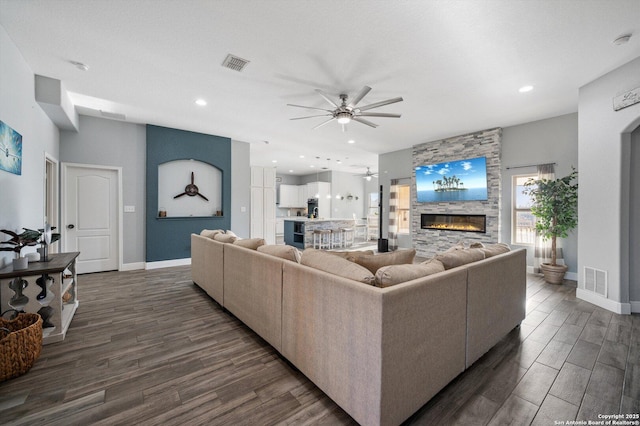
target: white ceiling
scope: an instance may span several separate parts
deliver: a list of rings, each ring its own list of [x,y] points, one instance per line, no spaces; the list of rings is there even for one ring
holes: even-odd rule
[[[436,139],[493,127],[508,126],[577,111],[578,88],[640,55],[640,0],[460,0],[456,1],[272,0],[0,0],[0,21],[34,73],[62,80],[81,114],[96,115],[96,110],[125,115],[128,122],[146,123],[223,136],[250,143],[252,165],[277,166],[280,173],[309,174],[312,165],[361,174],[367,165],[377,172],[377,155]],[[370,118],[380,126],[376,130],[358,123],[349,124],[344,134],[336,122],[311,130],[325,118],[290,121],[312,111],[286,106],[287,102],[328,109],[329,105],[313,90],[319,88],[336,97],[343,92],[354,94],[366,84],[373,88],[360,105],[402,96],[404,101],[374,111],[402,113],[402,118]],[[221,67],[228,52],[251,61],[241,73]],[[615,46],[612,41],[625,33],[635,34],[627,45]],[[91,67],[86,71],[77,70],[69,61],[79,61]],[[517,90],[528,83],[536,89],[523,95]],[[193,103],[199,97],[209,104],[200,108]]]

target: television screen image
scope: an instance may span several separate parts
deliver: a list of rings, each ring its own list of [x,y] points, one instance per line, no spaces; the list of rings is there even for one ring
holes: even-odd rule
[[[487,188],[486,157],[478,157],[469,159],[417,166],[415,170],[416,174],[417,202],[447,202],[464,201],[487,200]]]

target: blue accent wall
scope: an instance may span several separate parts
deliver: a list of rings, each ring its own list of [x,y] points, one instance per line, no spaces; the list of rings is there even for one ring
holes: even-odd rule
[[[199,233],[203,229],[230,229],[231,201],[231,139],[222,137],[150,125],[147,125],[146,141],[146,262],[188,258],[191,258],[190,233]],[[158,165],[169,161],[190,159],[198,160],[213,165],[222,171],[222,217],[180,217],[158,218]],[[181,189],[184,185],[181,181],[177,188]]]

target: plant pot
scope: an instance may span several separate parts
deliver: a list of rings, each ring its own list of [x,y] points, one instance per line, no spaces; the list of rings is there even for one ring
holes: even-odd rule
[[[563,284],[564,276],[568,268],[566,265],[553,265],[548,263],[544,263],[539,266],[542,271],[546,282],[552,284]]]
[[[13,269],[16,270],[23,270],[28,268],[28,258],[24,257],[21,257],[13,259]]]

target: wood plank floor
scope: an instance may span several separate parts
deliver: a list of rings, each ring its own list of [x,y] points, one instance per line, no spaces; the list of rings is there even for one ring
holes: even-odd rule
[[[91,274],[78,277],[80,305],[64,341],[44,346],[40,357],[27,374],[0,384],[0,424],[23,425],[120,425],[179,425],[356,424],[353,420],[272,348],[213,301],[191,281],[189,266],[155,270]],[[517,424],[553,425],[555,420],[598,420],[598,414],[640,413],[640,315],[619,316],[575,298],[575,283],[551,287],[535,275],[528,275],[526,320],[468,370],[461,374],[405,423],[412,425],[480,425]]]

